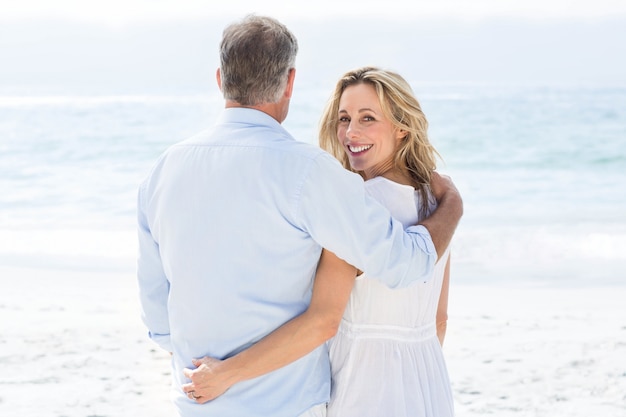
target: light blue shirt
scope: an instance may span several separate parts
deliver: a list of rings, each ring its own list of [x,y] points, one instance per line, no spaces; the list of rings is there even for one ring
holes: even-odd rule
[[[344,169],[334,158],[317,147],[297,141],[276,121],[265,113],[250,109],[232,108],[225,110],[214,127],[172,147],[162,155],[139,190],[138,201],[139,244],[138,277],[143,319],[151,338],[165,350],[173,352],[173,402],[182,416],[275,416],[294,417],[311,407],[329,400],[330,386],[329,362],[325,344],[299,360],[270,374],[237,384],[216,400],[200,405],[186,398],[180,385],[189,381],[183,376],[183,368],[192,366],[191,359],[206,356],[226,358],[248,347],[290,319],[305,311],[310,300],[313,280],[322,248],[327,248],[351,264],[393,287],[404,286],[430,276],[436,260],[436,253],[427,230],[419,225],[406,230],[379,203],[367,196],[361,177]]]

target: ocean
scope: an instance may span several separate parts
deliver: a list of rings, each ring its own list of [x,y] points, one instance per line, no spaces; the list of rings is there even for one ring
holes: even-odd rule
[[[429,121],[429,136],[443,158],[439,170],[452,177],[464,197],[465,213],[453,242],[452,282],[469,284],[551,286],[626,285],[626,88],[593,87],[529,87],[498,85],[412,84]],[[188,95],[0,95],[0,263],[6,266],[65,267],[88,270],[109,269],[132,271],[136,252],[135,231],[135,200],[137,187],[160,153],[173,144],[209,126],[224,105],[216,89],[214,94]],[[298,140],[316,144],[316,128],[323,107],[333,85],[323,88],[303,85],[297,87],[286,126]]]

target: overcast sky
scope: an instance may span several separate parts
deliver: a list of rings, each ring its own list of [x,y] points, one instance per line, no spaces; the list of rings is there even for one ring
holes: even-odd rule
[[[269,0],[99,0],[0,0],[0,19],[17,19],[26,17],[65,18],[113,22],[126,22],[136,20],[188,18],[202,18],[256,12],[263,14],[270,14],[279,18],[306,17],[339,17],[350,19],[363,15],[392,17],[399,19],[433,16],[452,16],[470,19],[490,17],[567,18],[594,18],[621,15],[626,15],[626,1],[620,0],[412,0],[326,0],[304,1]]]
[[[347,1],[335,0],[296,1],[274,0],[114,0],[100,1],[78,0],[0,0],[0,94],[52,94],[79,92],[115,93],[170,91],[215,91],[214,72],[217,65],[217,47],[224,24],[249,13],[267,14],[278,18],[287,24],[299,39],[298,80],[328,87],[344,71],[362,65],[377,65],[397,70],[411,80],[427,83],[481,83],[488,82],[554,85],[560,83],[626,85],[626,1],[622,0],[408,0]]]

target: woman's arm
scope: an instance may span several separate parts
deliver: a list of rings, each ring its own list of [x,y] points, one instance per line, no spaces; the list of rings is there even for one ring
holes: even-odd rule
[[[304,356],[335,335],[342,317],[354,284],[356,269],[330,252],[324,250],[319,261],[313,288],[311,303],[306,311],[283,325],[247,349],[223,361],[208,357],[193,361],[196,369],[185,369],[184,373],[192,382],[183,386],[183,390],[196,398],[196,402],[203,403],[215,399],[236,383],[263,375],[280,368]]]
[[[443,346],[444,341],[447,328],[448,310],[449,283],[450,277],[450,257],[448,257],[445,268],[442,286],[437,309],[436,319],[437,335],[441,345]]]

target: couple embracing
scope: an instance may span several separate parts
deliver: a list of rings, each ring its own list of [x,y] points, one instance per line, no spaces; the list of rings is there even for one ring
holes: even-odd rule
[[[249,16],[225,28],[220,46],[220,67],[215,74],[226,105],[215,126],[169,148],[158,160],[138,191],[138,278],[143,320],[153,341],[172,354],[173,379],[172,398],[180,416],[308,416],[407,416],[444,417],[453,415],[452,394],[441,347],[445,333],[449,271],[449,245],[462,213],[462,199],[450,179],[435,172],[437,154],[427,138],[427,121],[408,83],[395,72],[369,67],[347,72],[338,82],[321,119],[318,147],[295,140],[280,124],[286,119],[294,87],[297,40],[283,24],[269,17]]]

